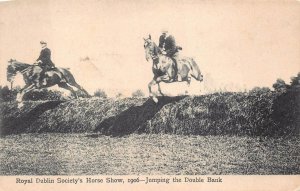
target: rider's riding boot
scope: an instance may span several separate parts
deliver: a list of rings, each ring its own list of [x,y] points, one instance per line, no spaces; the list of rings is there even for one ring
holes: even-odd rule
[[[45,73],[43,70],[40,74],[39,82],[39,86],[43,86],[47,84]]]
[[[47,81],[46,78],[43,78],[41,84],[43,86],[47,85]]]
[[[41,80],[40,74],[36,74],[36,77],[34,79],[34,83],[37,88],[40,88],[41,87],[40,82],[40,78]]]
[[[173,81],[175,81],[173,82],[178,81],[178,71],[177,62],[173,57],[174,65],[174,76]]]
[[[176,70],[175,68],[174,81],[178,81],[178,75],[176,71]]]

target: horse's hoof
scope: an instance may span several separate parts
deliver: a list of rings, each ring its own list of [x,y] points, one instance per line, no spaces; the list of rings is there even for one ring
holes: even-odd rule
[[[156,97],[154,97],[152,98],[155,103],[158,103],[158,98]]]
[[[17,106],[19,108],[17,109],[21,109],[24,105],[23,102],[19,102]]]
[[[16,101],[19,102],[23,101],[22,100],[22,98],[21,94],[18,93],[16,97]]]

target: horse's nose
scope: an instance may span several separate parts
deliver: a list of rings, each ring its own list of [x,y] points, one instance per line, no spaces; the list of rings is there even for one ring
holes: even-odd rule
[[[200,82],[204,81],[203,80],[203,75],[200,75]]]

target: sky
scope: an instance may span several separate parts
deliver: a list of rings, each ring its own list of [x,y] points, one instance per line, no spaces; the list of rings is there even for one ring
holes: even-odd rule
[[[104,89],[110,96],[119,92],[129,96],[133,90],[141,89],[147,94],[147,86],[153,76],[151,69],[153,64],[146,62],[143,46],[143,38],[150,34],[157,44],[161,30],[166,29],[174,36],[178,45],[182,46],[183,50],[180,55],[194,58],[205,76],[202,85],[193,80],[189,91],[196,94],[205,89],[210,91],[223,89],[231,91],[239,91],[256,87],[271,87],[278,77],[290,83],[290,78],[300,72],[300,1],[206,1],[178,0],[174,1],[126,0],[122,1],[104,0],[69,0],[65,1],[53,0],[40,1],[36,0],[16,1],[0,2],[0,85],[8,85],[6,75],[7,62],[11,57],[26,63],[33,63],[39,55],[41,40],[47,41],[52,53],[52,59],[56,66],[69,68],[79,84],[92,94],[96,89]],[[172,94],[180,94],[187,87],[185,83],[174,83],[172,84],[162,84],[163,91]],[[22,85],[22,78],[17,75],[16,84]]]

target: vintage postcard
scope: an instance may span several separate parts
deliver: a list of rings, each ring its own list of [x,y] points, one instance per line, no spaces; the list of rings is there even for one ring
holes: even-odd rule
[[[0,178],[0,190],[65,190],[195,190],[300,191],[300,130],[300,2],[295,0],[288,1],[272,0],[227,0],[164,0],[160,1],[140,0],[65,0],[24,0],[20,1],[0,1]]]

